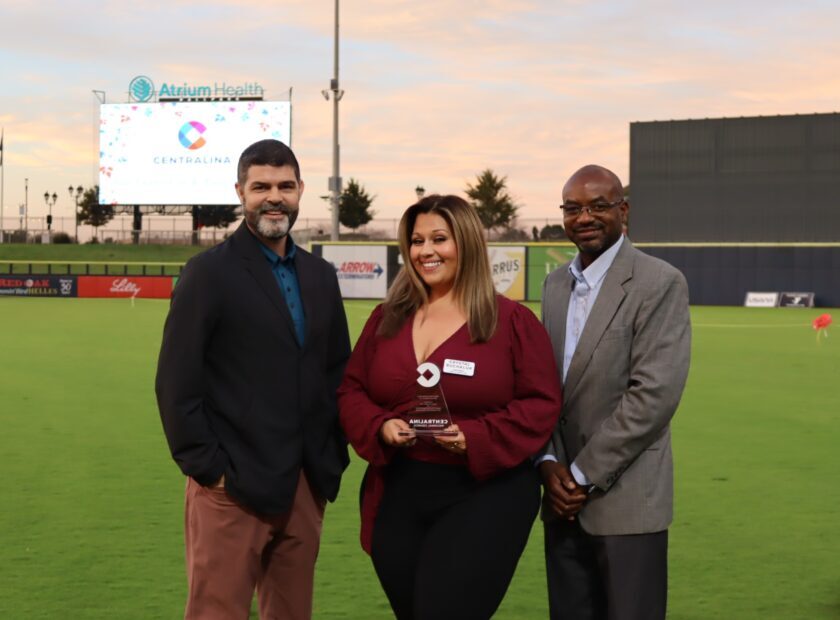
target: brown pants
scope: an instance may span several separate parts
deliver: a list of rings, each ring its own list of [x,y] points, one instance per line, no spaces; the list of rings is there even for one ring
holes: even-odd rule
[[[185,505],[186,562],[189,590],[185,614],[186,620],[229,620],[248,619],[253,593],[257,590],[261,619],[306,620],[311,619],[314,569],[319,547],[325,501],[315,496],[302,470],[292,508],[287,514],[275,516],[260,516],[239,505],[221,488],[203,487],[190,478],[187,483]]]

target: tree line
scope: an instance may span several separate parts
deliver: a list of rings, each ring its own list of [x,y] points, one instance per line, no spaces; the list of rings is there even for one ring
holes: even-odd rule
[[[488,233],[502,239],[521,240],[529,238],[527,233],[516,228],[517,217],[520,206],[508,192],[507,177],[496,174],[493,170],[488,168],[477,175],[475,181],[467,184],[464,191]],[[351,177],[339,197],[339,220],[342,225],[354,232],[371,221],[377,212],[371,208],[375,199],[358,180]],[[77,215],[78,223],[93,226],[95,239],[99,227],[108,223],[116,215],[113,205],[99,205],[99,185],[86,189],[80,200]],[[192,212],[195,228],[226,228],[238,218],[239,205],[195,206]],[[562,227],[558,224],[545,226],[539,231],[535,226],[529,234],[534,240],[554,240],[566,238]],[[419,185],[416,189],[419,198],[425,190]]]

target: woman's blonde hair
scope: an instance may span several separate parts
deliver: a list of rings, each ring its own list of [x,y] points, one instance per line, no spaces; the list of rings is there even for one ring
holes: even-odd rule
[[[417,217],[421,214],[437,214],[445,220],[453,236],[458,254],[458,261],[453,288],[455,299],[466,315],[471,342],[486,342],[494,333],[497,321],[497,306],[482,224],[474,208],[461,198],[453,195],[430,195],[408,208],[402,217],[399,226],[399,246],[404,265],[394,281],[383,304],[383,317],[378,333],[387,337],[395,335],[403,325],[406,319],[428,302],[429,288],[424,282],[411,261],[410,253],[411,239]]]

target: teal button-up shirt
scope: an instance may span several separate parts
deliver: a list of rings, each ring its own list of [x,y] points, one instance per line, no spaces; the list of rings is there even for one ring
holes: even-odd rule
[[[260,248],[271,266],[272,272],[285,300],[293,321],[298,342],[301,348],[304,344],[305,334],[305,318],[299,283],[295,266],[295,260],[297,248],[291,237],[287,236],[286,255],[282,257],[260,242]]]

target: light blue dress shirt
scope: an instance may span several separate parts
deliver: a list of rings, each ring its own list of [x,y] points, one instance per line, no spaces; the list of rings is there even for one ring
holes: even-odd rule
[[[563,380],[565,384],[569,366],[586,323],[598,296],[605,277],[615,258],[623,242],[623,236],[603,253],[585,269],[581,270],[580,254],[576,255],[569,267],[569,271],[574,280],[572,294],[570,298],[567,314],[563,366]]]
[[[562,374],[564,383],[573,357],[587,320],[595,303],[606,275],[623,243],[624,235],[586,268],[582,269],[579,252],[575,257],[569,267],[569,271],[574,280],[567,313],[565,340]],[[583,486],[590,486],[590,482],[574,462],[570,466],[571,472],[577,483]],[[541,460],[556,460],[552,457],[547,455]]]

